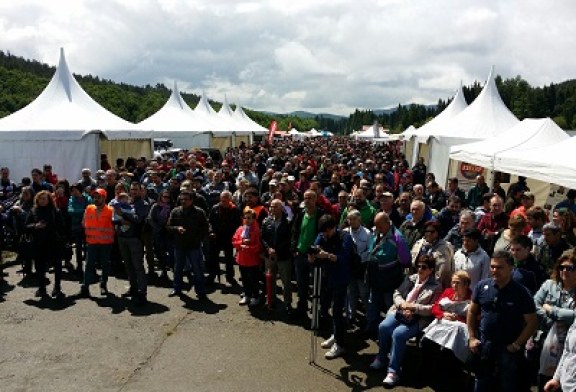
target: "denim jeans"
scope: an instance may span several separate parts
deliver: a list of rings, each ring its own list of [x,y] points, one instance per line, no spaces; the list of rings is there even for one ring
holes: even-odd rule
[[[177,291],[182,291],[182,286],[183,272],[186,266],[190,268],[194,276],[194,284],[196,295],[206,295],[202,262],[203,260],[203,256],[202,249],[199,247],[192,249],[187,249],[175,248],[174,251],[175,260],[173,288]]]
[[[154,245],[154,251],[158,260],[160,268],[164,271],[174,268],[174,261],[173,248],[171,245],[169,237],[167,231],[156,231],[153,233]]]
[[[499,388],[499,390],[509,392],[515,392],[520,390],[518,383],[519,377],[519,370],[521,363],[524,359],[523,355],[523,351],[512,353],[508,352],[506,347],[495,349],[491,359],[483,362],[482,371],[476,375],[475,386],[475,392],[492,391]],[[496,366],[499,370],[499,376],[496,380],[495,373]]]
[[[259,266],[253,266],[249,267],[245,266],[239,266],[242,281],[244,293],[247,298],[255,298],[259,297],[260,293],[259,285]]]
[[[379,349],[378,358],[384,362],[384,361],[389,350],[390,350],[390,359],[388,371],[391,372],[399,373],[405,350],[407,341],[411,338],[417,335],[420,330],[419,323],[415,323],[409,326],[402,324],[395,319],[395,314],[393,313],[387,315],[385,319],[379,324]]]
[[[101,286],[106,286],[110,272],[110,255],[112,247],[112,244],[108,245],[102,244],[95,244],[91,245],[87,245],[86,264],[84,271],[84,275],[83,286],[87,287],[94,282],[95,278],[96,263],[100,263],[102,272],[101,279]]]
[[[372,288],[370,289],[368,306],[367,307],[367,322],[366,331],[371,334],[375,332],[379,325],[381,321],[381,311],[387,312],[393,303],[393,298],[392,300],[393,293]]]

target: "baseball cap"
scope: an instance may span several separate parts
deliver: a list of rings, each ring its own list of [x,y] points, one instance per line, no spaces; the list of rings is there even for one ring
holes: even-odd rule
[[[98,188],[94,190],[93,194],[97,194],[105,198],[107,197],[107,193],[106,190],[101,188]]]

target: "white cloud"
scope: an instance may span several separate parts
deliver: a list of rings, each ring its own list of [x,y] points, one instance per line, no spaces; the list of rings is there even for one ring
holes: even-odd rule
[[[413,1],[387,0],[368,0],[353,2],[345,0],[222,0],[210,2],[203,0],[75,0],[20,0],[0,3],[0,49],[53,64],[57,61],[59,46],[65,48],[70,67],[75,73],[92,74],[122,82],[144,85],[161,82],[171,86],[176,79],[182,90],[199,93],[205,90],[211,99],[222,100],[225,95],[253,109],[285,112],[295,110],[331,111],[346,114],[357,108],[381,108],[409,102],[434,103],[440,98],[448,98],[459,84],[485,80],[491,65],[505,78],[521,75],[535,86],[574,78],[576,26],[571,20],[576,13],[576,1],[558,0],[553,3],[531,0],[464,2],[460,0]]]

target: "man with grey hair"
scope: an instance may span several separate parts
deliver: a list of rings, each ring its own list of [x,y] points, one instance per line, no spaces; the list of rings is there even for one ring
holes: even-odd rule
[[[450,229],[444,239],[452,244],[453,248],[456,250],[461,248],[463,243],[463,234],[466,230],[474,228],[475,224],[475,215],[471,210],[465,209],[460,212],[459,222]]]
[[[97,187],[97,183],[96,179],[92,178],[91,175],[91,170],[88,168],[83,168],[81,172],[81,178],[78,182],[82,184],[84,188],[85,189],[89,187],[90,187],[90,190],[95,190]]]
[[[562,236],[561,228],[554,223],[551,222],[544,225],[542,229],[543,233],[544,243],[536,257],[539,264],[543,266],[549,275],[553,271],[553,266],[564,251],[568,250],[570,246]]]
[[[362,301],[363,305],[367,308],[368,304],[368,288],[365,279],[368,256],[368,245],[371,234],[370,230],[363,226],[361,220],[361,213],[357,210],[348,211],[347,218],[350,225],[343,230],[350,234],[356,247],[356,252],[360,260],[361,264],[352,266],[352,276],[348,288],[348,305],[346,310],[348,321],[351,322],[356,316],[357,305],[359,297]]]
[[[374,220],[375,228],[368,245],[368,257],[367,264],[368,275],[369,301],[367,312],[367,320],[366,333],[370,336],[374,336],[381,319],[381,311],[387,311],[392,304],[393,293],[403,281],[404,276],[403,269],[411,264],[410,252],[402,233],[392,225],[389,216],[383,212],[378,212]]]
[[[423,201],[419,200],[414,200],[411,204],[410,209],[411,215],[411,219],[407,219],[399,228],[405,239],[409,249],[411,249],[417,241],[424,237],[424,228],[425,221],[424,216],[426,207]]]

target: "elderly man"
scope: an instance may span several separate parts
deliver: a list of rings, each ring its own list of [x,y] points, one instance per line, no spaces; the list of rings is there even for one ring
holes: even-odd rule
[[[423,238],[424,234],[425,226],[424,227],[425,221],[424,217],[425,211],[425,205],[423,201],[416,200],[411,203],[410,210],[412,215],[411,219],[407,220],[400,226],[399,230],[403,235],[407,243],[409,249],[411,249],[417,241]]]
[[[451,228],[446,235],[444,239],[452,244],[453,248],[456,250],[462,247],[463,239],[463,235],[465,231],[469,229],[474,228],[475,224],[475,217],[473,211],[468,210],[461,211],[458,223]]]
[[[365,279],[368,256],[368,246],[371,236],[370,230],[363,226],[361,222],[361,213],[357,210],[353,210],[348,213],[349,226],[343,230],[350,234],[356,247],[356,252],[360,259],[361,265],[353,265],[352,272],[351,281],[348,287],[348,300],[347,315],[350,322],[356,317],[358,299],[361,299],[365,309],[368,305],[368,288]]]
[[[504,204],[502,199],[498,196],[493,196],[490,201],[490,211],[483,216],[478,223],[477,227],[483,235],[483,248],[490,254],[492,253],[496,241],[501,234],[503,230],[507,228],[509,217],[504,211]]]
[[[379,212],[374,219],[375,231],[372,235],[368,245],[368,277],[369,299],[366,332],[369,336],[374,336],[381,319],[381,311],[387,311],[392,304],[392,295],[394,291],[402,282],[404,277],[403,273],[404,267],[410,265],[411,259],[409,249],[401,232],[393,226],[389,217],[385,212]]]
[[[81,172],[81,178],[78,182],[82,184],[82,185],[85,189],[89,187],[91,191],[96,189],[98,184],[96,180],[97,179],[92,178],[91,175],[91,170],[88,168],[83,168]]]
[[[491,278],[479,282],[473,290],[472,301],[468,312],[467,321],[469,337],[469,348],[478,359],[480,365],[476,372],[476,380],[475,391],[479,392],[496,390],[507,391],[519,391],[522,383],[520,379],[530,379],[520,372],[524,359],[524,347],[527,341],[534,333],[538,326],[538,322],[534,300],[525,287],[513,280],[514,261],[510,253],[506,251],[497,251],[493,256],[490,263]],[[495,377],[496,368],[499,370],[499,378]]]

